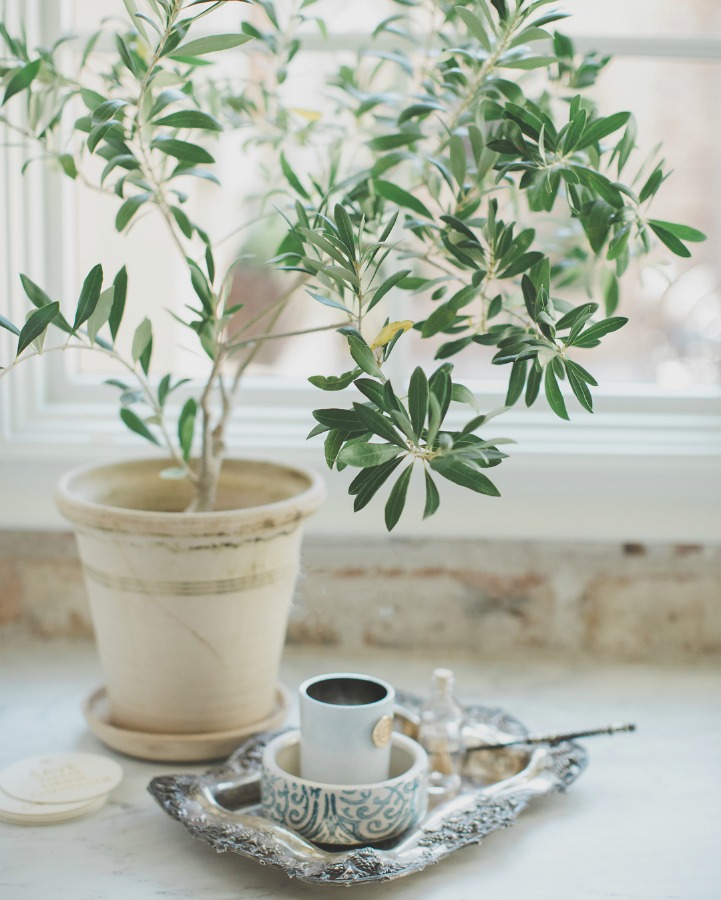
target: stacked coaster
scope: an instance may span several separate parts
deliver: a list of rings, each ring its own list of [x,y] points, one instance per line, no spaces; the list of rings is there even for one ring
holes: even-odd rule
[[[109,794],[122,781],[123,773],[121,767],[114,761],[98,755],[81,753],[60,754],[36,756],[21,760],[0,771],[0,820],[14,824],[38,825],[59,823],[84,816],[99,810],[105,803]]]

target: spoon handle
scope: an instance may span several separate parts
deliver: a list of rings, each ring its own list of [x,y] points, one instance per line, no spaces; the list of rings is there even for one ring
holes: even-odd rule
[[[610,735],[623,732],[632,732],[636,730],[636,725],[632,723],[610,725],[602,728],[554,734],[531,735],[493,744],[482,744],[466,747],[466,752],[472,752],[484,750],[496,750],[512,746],[542,744],[554,744],[575,739],[600,735]]]

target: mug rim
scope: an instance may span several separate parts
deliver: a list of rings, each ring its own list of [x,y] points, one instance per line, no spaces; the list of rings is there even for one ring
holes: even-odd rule
[[[344,710],[359,709],[371,709],[376,706],[395,701],[395,690],[390,683],[378,677],[359,673],[339,672],[333,672],[324,674],[313,676],[302,682],[298,689],[301,699],[321,708]],[[368,682],[380,686],[386,691],[385,695],[377,700],[368,703],[356,704],[329,703],[312,697],[308,692],[309,688],[322,681],[328,681],[335,679],[342,679]]]
[[[342,784],[313,781],[291,773],[280,767],[276,760],[281,748],[295,743],[300,744],[301,734],[299,727],[282,732],[265,745],[262,756],[262,772],[275,776],[279,776],[286,780],[292,780],[301,785],[338,793],[359,790],[366,791],[383,787],[391,787],[403,781],[415,781],[422,777],[428,766],[428,757],[423,747],[415,740],[396,731],[392,734],[391,747],[396,745],[408,751],[412,759],[411,765],[399,775],[382,781],[358,784]]]

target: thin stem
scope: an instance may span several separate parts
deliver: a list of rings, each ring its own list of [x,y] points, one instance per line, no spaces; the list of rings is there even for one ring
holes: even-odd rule
[[[348,324],[347,320],[343,322],[285,332],[270,332],[239,342],[225,345],[224,350],[232,352],[260,341],[264,342],[274,340],[338,329]]]
[[[357,321],[356,327],[359,332],[362,332],[362,327],[364,311],[363,305],[364,301],[364,292],[359,288],[355,293],[355,297],[358,305],[358,313],[356,317]]]
[[[433,44],[439,29],[438,24],[438,16],[439,10],[437,5],[434,1],[429,8],[429,25],[423,49],[423,59],[418,78],[418,83],[422,85],[424,81],[431,72],[432,54]]]
[[[62,346],[46,348],[41,351],[34,349],[30,352],[24,353],[7,366],[0,370],[0,379],[21,363],[33,358],[67,350],[82,350],[100,353],[110,358],[127,370],[135,378],[141,389],[146,402],[152,410],[166,446],[175,464],[184,470],[187,476],[193,483],[197,483],[197,476],[178,453],[168,432],[163,411],[159,405],[146,378],[136,368],[113,349],[109,349],[96,344],[74,343],[65,342]]]
[[[296,291],[300,287],[309,280],[309,276],[304,273],[294,280],[294,282],[289,288],[268,306],[241,326],[241,332],[247,331],[260,321],[273,312],[279,306],[283,306]]]
[[[31,131],[15,124],[9,120],[4,116],[0,116],[0,123],[11,130],[28,139],[35,141],[38,139]],[[21,146],[19,143],[12,146]],[[8,144],[3,146],[9,146]]]
[[[191,21],[194,23],[213,12],[218,8],[224,5],[228,0],[219,0],[215,3],[209,8],[190,19],[186,19],[182,21]]]
[[[515,29],[519,23],[519,19],[515,19],[506,25],[498,44],[492,54],[488,56],[479,70],[470,90],[466,96],[465,100],[456,111],[452,120],[448,127],[447,133],[439,147],[439,151],[445,149],[453,133],[466,113],[475,103],[478,93],[488,76],[495,67],[499,59],[506,50]]]
[[[142,104],[142,100],[148,87],[154,69],[160,59],[162,49],[166,42],[178,16],[182,8],[182,0],[173,0],[173,4],[170,11],[167,16],[165,27],[162,35],[159,39],[140,86],[140,98],[137,105],[136,124],[139,124],[139,120]]]
[[[430,255],[430,249],[427,254],[417,257],[418,261],[422,261],[435,268],[452,278],[459,281],[464,281],[463,276],[434,259]]]
[[[218,352],[214,360],[211,372],[200,398],[200,407],[202,419],[202,446],[200,464],[197,480],[197,494],[188,509],[193,510],[207,511],[212,509],[215,503],[220,469],[224,453],[224,433],[227,417],[224,413],[217,425],[213,426],[212,410],[210,402],[215,381],[221,378],[221,367],[224,356]]]
[[[233,398],[237,391],[243,376],[251,363],[257,354],[264,346],[264,342],[255,343],[255,344],[247,356],[238,364],[232,383],[230,391],[230,397]],[[283,299],[282,305],[278,305],[269,323],[269,329],[272,329],[277,322],[284,311],[289,300],[292,292],[287,292]]]
[[[485,332],[487,324],[488,298],[487,291],[491,281],[495,278],[497,262],[494,243],[490,243],[488,250],[488,264],[486,274],[482,280],[480,287],[479,300],[480,305],[479,328],[480,332]]]
[[[265,213],[254,218],[238,226],[213,242],[217,248],[238,234],[248,228],[255,225],[259,222],[266,220],[273,217],[274,213]]]
[[[202,425],[201,455],[199,470],[192,479],[198,489],[190,509],[209,510],[214,504],[220,467],[224,450],[223,429],[219,426],[213,427],[213,419],[210,401],[215,382],[219,375],[224,356],[218,346],[212,368],[200,398]],[[151,158],[151,152],[145,137],[145,124],[141,119],[146,97],[154,70],[160,60],[161,52],[174,26],[182,7],[182,0],[175,0],[167,17],[164,31],[159,40],[140,86],[135,117],[135,130],[142,161],[141,168],[153,191],[155,201],[175,245],[183,260],[187,257],[186,249],[177,233],[173,216],[163,188],[163,179],[156,174]],[[213,9],[221,4],[214,4]]]

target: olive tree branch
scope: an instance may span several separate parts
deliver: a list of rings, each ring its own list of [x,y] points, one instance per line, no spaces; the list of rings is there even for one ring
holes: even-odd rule
[[[163,410],[159,404],[146,377],[130,362],[112,348],[107,348],[95,343],[73,343],[67,341],[61,345],[40,350],[33,348],[25,352],[0,370],[0,379],[22,363],[34,358],[68,350],[81,350],[100,353],[114,361],[130,373],[139,385],[145,401],[152,411],[166,447],[176,465],[184,470],[186,475],[193,483],[197,483],[197,477],[178,452],[168,431]]]

